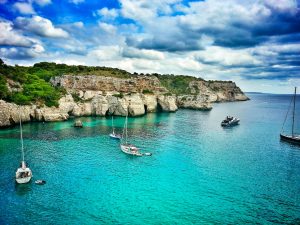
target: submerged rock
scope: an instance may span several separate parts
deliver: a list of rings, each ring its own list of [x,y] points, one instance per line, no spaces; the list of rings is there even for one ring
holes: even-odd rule
[[[78,127],[82,128],[83,126],[83,124],[81,120],[76,120],[74,123],[74,127]]]

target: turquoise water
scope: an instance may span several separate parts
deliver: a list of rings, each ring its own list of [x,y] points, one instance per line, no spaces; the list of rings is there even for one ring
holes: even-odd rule
[[[128,130],[131,140],[146,152],[152,152],[153,156],[135,157],[126,155],[120,151],[118,141],[110,139],[108,135],[111,130],[111,120],[107,118],[82,118],[85,127],[81,129],[72,128],[73,121],[53,123],[38,123],[24,124],[24,141],[27,160],[33,172],[34,179],[43,179],[48,182],[43,186],[36,185],[32,182],[25,185],[15,185],[14,174],[19,164],[20,155],[19,128],[0,130],[0,224],[222,224],[250,223],[269,224],[278,223],[291,224],[300,223],[300,148],[280,141],[279,134],[289,101],[290,96],[274,95],[249,95],[253,100],[245,102],[215,104],[214,109],[208,112],[181,110],[175,113],[150,114],[136,118],[129,118]],[[227,114],[236,115],[241,119],[241,125],[228,129],[220,128],[220,122]],[[124,118],[118,117],[114,121],[119,131],[123,128]]]

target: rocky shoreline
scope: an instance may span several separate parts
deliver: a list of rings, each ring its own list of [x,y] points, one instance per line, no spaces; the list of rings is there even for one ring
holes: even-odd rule
[[[66,91],[66,95],[59,100],[59,107],[53,107],[39,106],[34,104],[22,106],[0,100],[0,128],[5,127],[13,126],[19,122],[19,111],[23,122],[38,121],[43,121],[47,122],[68,120],[70,116],[78,117],[83,116],[104,116],[108,115],[123,116],[140,116],[148,113],[161,111],[168,112],[174,112],[180,108],[186,108],[198,110],[208,110],[212,109],[212,103],[216,102],[237,101],[245,101],[249,98],[238,88],[234,82],[211,82],[200,80],[190,82],[189,86],[191,94],[183,95],[170,94],[169,90],[162,86],[159,80],[154,76],[140,76],[126,79],[122,78],[108,77],[88,75],[84,76],[80,75],[66,75],[53,77],[50,82],[57,87],[63,87]]]

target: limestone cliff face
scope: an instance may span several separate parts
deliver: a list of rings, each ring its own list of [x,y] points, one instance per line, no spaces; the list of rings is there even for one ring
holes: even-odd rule
[[[190,82],[189,87],[191,89],[191,93],[193,93],[199,96],[202,96],[202,100],[205,97],[207,102],[215,102],[236,101],[242,101],[249,100],[249,99],[241,90],[234,82],[211,81],[194,81]]]
[[[101,95],[98,93],[89,92],[93,95],[92,99],[86,101],[83,97],[81,102],[75,102],[71,94],[68,94],[60,99],[58,108],[52,107],[45,107],[39,108],[35,105],[27,106],[20,106],[13,103],[10,103],[0,100],[0,127],[12,126],[19,123],[19,117],[20,115],[23,122],[36,121],[43,121],[47,122],[54,121],[62,121],[66,120],[71,116],[103,116],[107,115],[126,116],[138,116],[143,115],[147,112],[155,112],[159,107],[164,111],[170,111],[172,112],[177,110],[176,101],[176,96],[159,96],[159,98],[154,95],[133,94],[122,97],[116,97],[110,94],[106,95]]]
[[[88,90],[92,91],[111,92],[136,93],[140,93],[146,90],[150,90],[154,92],[154,93],[158,93],[167,92],[166,88],[162,87],[159,81],[156,77],[150,76],[139,76],[132,78],[126,79],[111,77],[106,77],[93,75],[81,76],[66,75],[55,77],[51,79],[51,83],[55,86],[60,86],[64,87],[67,91],[82,90],[86,91]]]
[[[126,79],[88,75],[89,76],[81,76],[65,75],[50,79],[53,86],[60,86],[66,89],[67,94],[59,100],[59,107],[39,107],[35,105],[25,106],[20,106],[0,100],[0,127],[11,126],[19,122],[19,113],[23,122],[34,121],[61,121],[66,120],[71,116],[103,116],[107,115],[126,116],[139,116],[151,112],[155,112],[159,110],[170,112],[174,112],[179,108],[187,108],[199,110],[210,110],[212,107],[211,103],[215,102],[232,101],[243,101],[248,99],[236,84],[232,82],[210,82],[202,80],[190,81],[189,86],[190,94],[177,96],[169,93],[169,90],[162,86],[158,78],[154,76],[138,76]],[[18,86],[15,83],[11,86]],[[77,96],[75,101],[73,96]]]
[[[23,122],[34,121],[58,121],[67,120],[69,117],[68,113],[64,113],[61,109],[53,107],[49,107],[37,108],[38,107],[34,105],[28,106],[20,106],[13,103],[8,103],[2,100],[0,100],[0,127],[12,126],[20,122],[20,117]]]

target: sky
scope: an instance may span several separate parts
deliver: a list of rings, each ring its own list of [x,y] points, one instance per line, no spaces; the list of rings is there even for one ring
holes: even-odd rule
[[[294,86],[300,86],[300,0],[176,0],[42,0],[22,0],[16,1],[0,0],[0,58],[6,63],[12,65],[31,65],[42,61],[80,65],[106,66],[124,69],[130,72],[192,75],[209,80],[231,80],[235,82],[245,91],[252,91],[272,93],[292,93]]]

